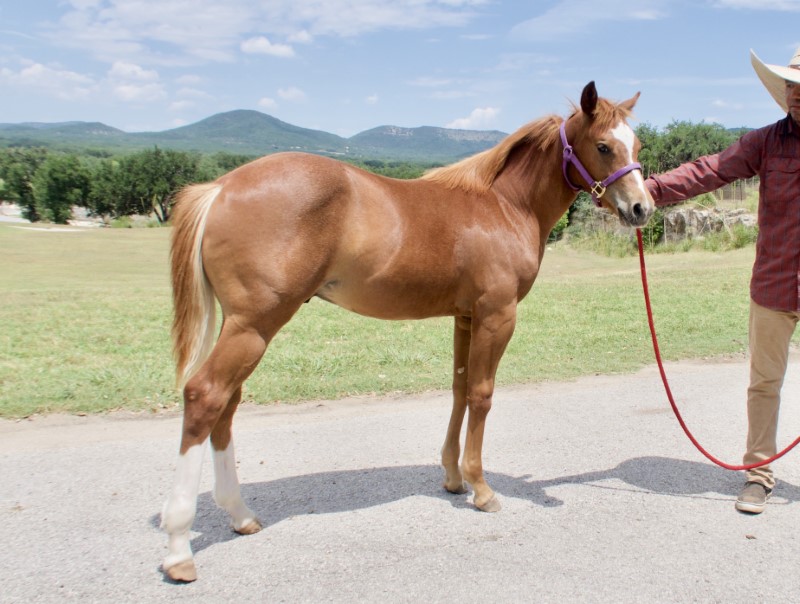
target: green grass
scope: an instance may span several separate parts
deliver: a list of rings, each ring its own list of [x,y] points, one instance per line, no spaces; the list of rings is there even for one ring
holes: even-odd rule
[[[0,417],[19,417],[48,412],[93,413],[116,409],[155,410],[177,406],[169,338],[171,311],[167,261],[169,229],[99,229],[76,232],[55,228],[45,232],[0,223]],[[630,372],[653,362],[636,258],[611,258],[558,245],[546,254],[539,280],[519,309],[517,331],[502,362],[498,384],[567,379],[586,374]],[[412,322],[387,322],[363,318],[316,299],[305,306],[277,337],[245,388],[245,398],[260,403],[450,388],[452,318]],[[723,253],[700,251],[647,257],[656,320],[665,359],[742,354],[746,348],[748,282],[754,251],[751,247]]]

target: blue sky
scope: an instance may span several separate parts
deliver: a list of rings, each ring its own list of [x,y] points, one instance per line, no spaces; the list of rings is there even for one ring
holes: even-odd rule
[[[296,125],[348,136],[379,125],[451,127],[510,131],[546,113],[566,114],[587,81],[595,79],[600,95],[621,101],[641,90],[636,120],[661,128],[674,120],[717,122],[727,127],[764,125],[782,117],[781,111],[758,81],[748,61],[751,47],[765,62],[786,65],[800,41],[800,0],[200,0],[0,0],[0,122],[99,121],[130,132],[165,130],[233,109],[255,109]]]

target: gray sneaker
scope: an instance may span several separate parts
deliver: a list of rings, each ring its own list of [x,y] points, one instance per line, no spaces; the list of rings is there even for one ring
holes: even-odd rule
[[[771,494],[772,490],[757,482],[747,482],[737,499],[735,506],[737,510],[754,514],[759,514],[765,509],[767,501]]]

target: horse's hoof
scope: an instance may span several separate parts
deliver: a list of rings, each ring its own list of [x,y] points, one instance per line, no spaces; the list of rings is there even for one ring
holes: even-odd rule
[[[242,535],[251,535],[256,533],[262,530],[262,525],[257,519],[253,519],[247,524],[239,529],[235,529],[236,532]]]
[[[443,486],[449,493],[454,494],[463,494],[467,492],[466,486],[463,482],[455,487],[451,487],[446,483],[443,484]]]
[[[496,495],[492,495],[492,496],[489,500],[482,504],[475,503],[476,507],[482,511],[487,512],[498,512],[502,509],[502,505]]]
[[[193,560],[187,560],[164,569],[164,571],[168,578],[176,582],[186,583],[195,581],[197,579],[196,568]]]

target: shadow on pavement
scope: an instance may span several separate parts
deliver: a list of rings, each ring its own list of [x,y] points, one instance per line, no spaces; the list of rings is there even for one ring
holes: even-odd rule
[[[242,494],[246,502],[257,515],[265,528],[294,516],[309,514],[325,514],[356,510],[393,502],[410,496],[426,496],[444,500],[459,508],[471,507],[470,495],[455,495],[445,492],[441,486],[444,471],[437,465],[418,465],[329,472],[290,477],[273,481],[242,485]],[[501,497],[522,499],[542,507],[558,507],[564,502],[547,492],[557,487],[578,484],[592,487],[635,492],[646,492],[661,496],[733,499],[744,482],[741,473],[724,470],[711,464],[659,457],[639,457],[623,462],[612,469],[532,481],[530,475],[517,477],[486,471],[486,479]],[[191,543],[195,553],[213,545],[228,541],[238,536],[229,528],[227,515],[214,504],[210,491],[199,495],[193,531],[200,533]],[[800,487],[779,480],[776,489],[777,503],[784,499],[786,504],[800,500]],[[150,520],[157,527],[161,519],[156,514]]]

